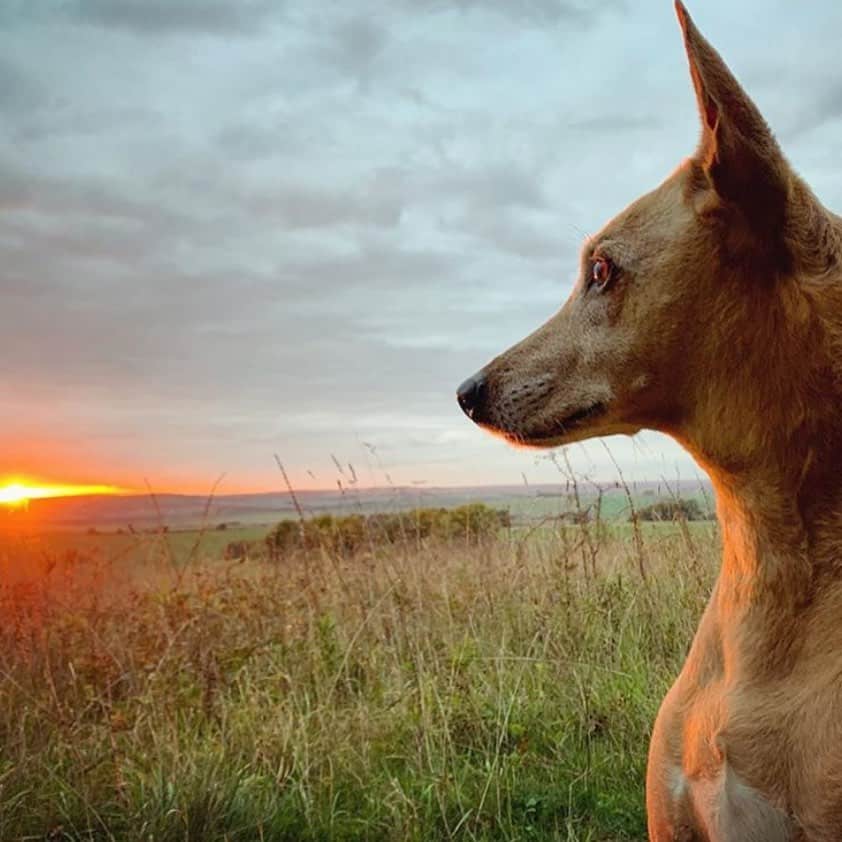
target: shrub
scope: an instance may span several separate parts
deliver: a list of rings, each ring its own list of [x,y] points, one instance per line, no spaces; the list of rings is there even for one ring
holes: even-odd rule
[[[242,540],[230,542],[226,545],[223,554],[223,559],[228,561],[233,560],[239,560],[248,558],[250,553],[250,542]]]
[[[296,550],[322,548],[335,554],[350,555],[363,549],[394,545],[401,542],[434,539],[448,542],[461,541],[476,543],[495,537],[501,528],[510,526],[510,516],[507,510],[496,510],[484,504],[476,503],[451,509],[439,508],[423,508],[397,513],[342,516],[322,515],[303,521],[285,520],[277,524],[265,538],[268,555],[273,559]]]
[[[680,499],[660,501],[638,510],[637,519],[641,521],[666,521],[670,522],[678,520],[699,521],[712,519],[710,513],[704,511],[696,499]]]

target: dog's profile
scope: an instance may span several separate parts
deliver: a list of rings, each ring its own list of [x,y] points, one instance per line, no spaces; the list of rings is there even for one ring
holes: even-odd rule
[[[457,399],[477,424],[522,446],[547,447],[603,435],[653,429],[672,435],[704,466],[714,484],[723,539],[722,569],[683,669],[663,703],[653,730],[646,783],[649,835],[656,842],[838,842],[842,839],[842,267],[842,220],[824,208],[789,165],[757,108],[678,2],[676,4],[703,127],[699,149],[659,186],[614,218],[583,247],[579,282],[559,314],[460,386]]]

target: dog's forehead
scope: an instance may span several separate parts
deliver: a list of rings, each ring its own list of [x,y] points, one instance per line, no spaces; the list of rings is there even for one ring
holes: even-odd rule
[[[593,249],[606,251],[614,260],[631,268],[633,264],[651,257],[678,237],[693,216],[692,211],[684,200],[683,173],[679,170],[654,190],[642,196],[606,223],[602,230],[592,239]]]

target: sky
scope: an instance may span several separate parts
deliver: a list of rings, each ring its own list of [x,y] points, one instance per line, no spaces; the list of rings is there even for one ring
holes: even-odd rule
[[[222,473],[227,492],[279,488],[276,453],[299,486],[335,487],[337,461],[354,464],[362,484],[465,485],[555,481],[559,470],[545,454],[516,451],[473,426],[459,411],[453,395],[459,382],[550,317],[572,290],[582,239],[643,192],[655,187],[696,146],[699,122],[671,0],[344,0],[3,0],[0,20],[0,474],[204,493]],[[842,174],[836,155],[842,136],[842,75],[837,64],[842,5],[832,2],[690,0],[690,12],[759,104],[793,163],[829,207],[842,207]],[[627,478],[695,477],[699,471],[677,445],[653,432],[607,442]],[[575,469],[599,480],[617,475],[605,447],[592,441],[568,450]]]

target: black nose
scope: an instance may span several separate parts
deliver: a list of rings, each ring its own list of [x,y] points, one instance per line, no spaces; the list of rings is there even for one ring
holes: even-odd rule
[[[464,381],[457,390],[457,399],[461,408],[469,418],[477,422],[481,420],[484,414],[487,391],[485,375],[481,372]]]

